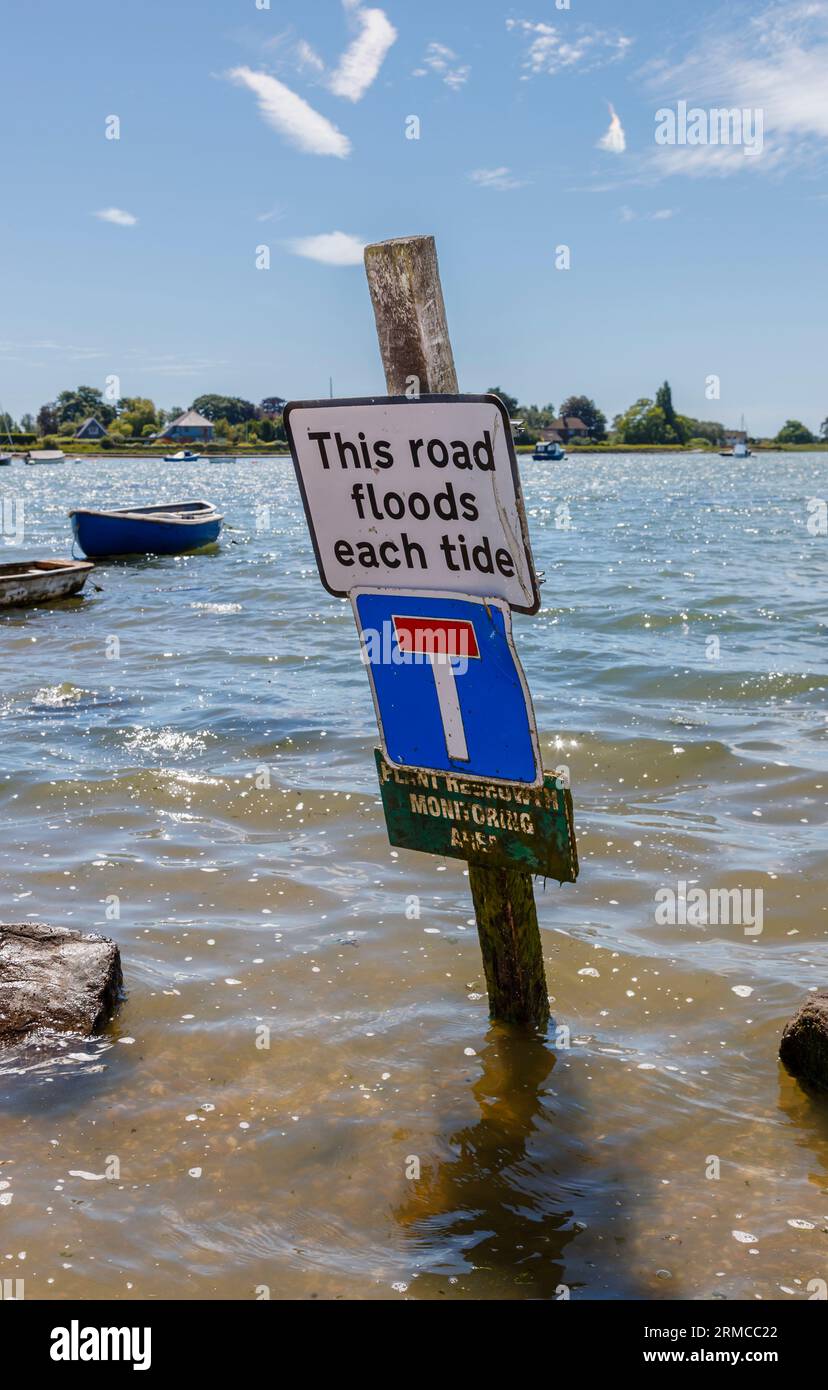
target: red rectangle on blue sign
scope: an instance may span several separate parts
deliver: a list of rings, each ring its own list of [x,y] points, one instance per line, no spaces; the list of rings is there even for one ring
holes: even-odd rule
[[[450,658],[479,658],[480,653],[473,625],[470,621],[440,619],[410,615],[406,616],[395,614],[392,618],[400,652]]]

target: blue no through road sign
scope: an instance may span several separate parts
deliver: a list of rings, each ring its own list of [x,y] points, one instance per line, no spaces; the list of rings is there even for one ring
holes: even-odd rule
[[[543,778],[536,725],[528,687],[513,644],[509,606],[501,600],[446,593],[403,592],[360,588],[351,595],[365,663],[368,667],[384,754],[391,764],[495,781],[541,785]]]

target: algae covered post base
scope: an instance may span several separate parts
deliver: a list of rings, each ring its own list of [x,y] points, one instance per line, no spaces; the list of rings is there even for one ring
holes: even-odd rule
[[[548,1024],[550,1013],[541,942],[531,875],[520,870],[484,867],[470,863],[469,878],[482,954],[491,1016],[500,1021],[528,1025],[542,1030]]]

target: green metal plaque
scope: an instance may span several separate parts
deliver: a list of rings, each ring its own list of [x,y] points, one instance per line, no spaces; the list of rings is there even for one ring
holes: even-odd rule
[[[486,867],[520,868],[529,873],[573,883],[577,879],[578,865],[570,791],[559,787],[556,779],[547,775],[543,787],[481,781],[436,773],[394,767],[376,748],[375,755],[390,844],[403,848],[458,858]]]

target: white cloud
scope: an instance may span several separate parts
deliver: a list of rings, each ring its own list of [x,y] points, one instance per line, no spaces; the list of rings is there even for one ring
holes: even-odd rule
[[[507,166],[502,166],[494,169],[479,169],[471,172],[468,176],[471,181],[482,187],[499,191],[505,191],[525,187],[525,181],[516,178]]]
[[[94,215],[101,220],[115,225],[124,226],[132,226],[137,224],[138,218],[134,215],[124,210],[115,207],[111,207],[95,212]]]
[[[322,263],[337,266],[362,265],[365,243],[356,236],[337,231],[331,233],[295,239],[287,243],[290,250],[296,255]]]
[[[238,85],[244,86],[257,97],[259,110],[263,120],[296,147],[307,153],[346,158],[351,151],[351,141],[336,126],[285,85],[269,74],[246,67],[239,67],[230,71],[229,78]]]
[[[606,132],[598,142],[598,147],[609,152],[619,154],[624,153],[626,149],[626,136],[621,122],[611,103],[609,107],[611,116],[610,124]]]
[[[565,33],[553,25],[543,22],[510,19],[506,21],[507,29],[521,33],[530,40],[524,64],[530,75],[545,73],[552,75],[569,68],[588,70],[625,58],[633,40],[619,33],[598,29],[590,25],[581,25]]]
[[[413,77],[426,77],[430,72],[440,77],[445,84],[454,90],[461,88],[468,80],[471,70],[470,66],[461,63],[453,50],[446,46],[437,42],[432,42],[428,46],[423,62],[424,66],[414,70]]]
[[[721,16],[703,30],[697,44],[676,63],[663,60],[644,71],[650,90],[669,101],[687,100],[691,106],[710,106],[763,112],[764,134],[763,147],[746,160],[743,147],[718,145],[664,145],[652,151],[652,167],[661,175],[673,172],[691,176],[726,175],[756,168],[764,172],[791,168],[824,154],[828,140],[828,100],[826,96],[826,69],[828,65],[828,3],[824,0],[794,0],[779,4],[776,0],[744,23],[723,29]]]
[[[382,9],[374,8],[365,8],[351,0],[345,0],[346,9],[355,14],[361,26],[361,31],[341,56],[338,66],[328,79],[328,86],[333,93],[355,102],[359,101],[376,79],[387,54],[397,38],[397,32]]]

